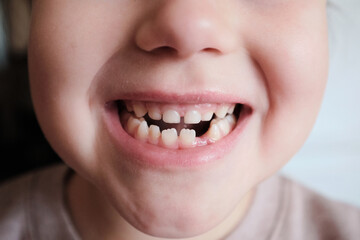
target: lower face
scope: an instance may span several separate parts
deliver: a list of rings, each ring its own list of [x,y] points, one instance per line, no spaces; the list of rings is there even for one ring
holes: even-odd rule
[[[30,83],[36,114],[47,139],[63,160],[104,194],[123,218],[140,231],[157,237],[191,237],[208,231],[228,217],[249,191],[284,165],[301,146],[312,128],[320,105],[327,77],[326,2],[321,0],[267,1],[207,1],[199,2],[187,0],[159,1],[97,1],[93,0],[63,1],[36,0],[33,4],[33,13],[29,52]]]

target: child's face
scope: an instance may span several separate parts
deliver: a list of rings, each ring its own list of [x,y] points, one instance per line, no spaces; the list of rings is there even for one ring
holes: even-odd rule
[[[157,236],[178,237],[192,236],[208,230],[216,225],[232,212],[247,192],[286,163],[304,142],[312,127],[321,102],[327,76],[327,33],[325,0],[151,0],[105,0],[48,1],[38,0],[33,3],[33,14],[29,56],[31,88],[37,116],[45,134],[53,147],[68,164],[100,189],[124,218],[141,231]],[[166,130],[158,139],[157,126],[147,130],[145,122],[138,127],[138,119],[147,112],[145,121],[163,128],[176,127],[177,135],[185,125],[177,124],[179,115],[189,122],[202,122],[192,125],[200,137],[192,137],[193,132],[183,132],[181,138]],[[222,119],[221,107],[243,104],[239,114],[229,115],[209,130],[205,120],[214,112]],[[171,125],[157,122],[159,114],[163,114],[164,121],[176,123]],[[120,102],[126,103],[137,112],[130,114]],[[234,128],[231,123],[234,116],[237,120]]]

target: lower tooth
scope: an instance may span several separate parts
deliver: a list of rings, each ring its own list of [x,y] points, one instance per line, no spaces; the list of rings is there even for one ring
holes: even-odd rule
[[[128,133],[133,135],[137,129],[138,127],[141,123],[142,122],[138,119],[131,116],[130,116],[127,122],[127,129]]]
[[[158,144],[159,139],[161,134],[160,132],[160,128],[159,127],[155,125],[151,125],[149,129],[149,142],[153,144]]]
[[[231,115],[228,115],[225,117],[229,123],[232,129],[233,126],[234,128],[235,122],[236,124],[236,119],[234,115],[233,114],[229,114]]]
[[[149,131],[149,129],[146,121],[142,121],[138,128],[136,135],[136,137],[138,140],[145,141],[148,139]]]
[[[223,134],[223,135],[227,135],[229,133],[231,129],[230,130],[230,125],[227,119],[223,119],[221,120],[216,124],[218,125],[220,129]]]
[[[174,146],[176,143],[178,138],[176,129],[174,128],[171,129],[163,130],[161,134],[161,138],[164,145],[169,146]]]
[[[221,138],[221,134],[219,126],[215,123],[211,125],[207,133],[209,138],[212,140],[216,141],[220,139]]]
[[[182,129],[180,132],[180,134],[179,139],[182,145],[186,147],[190,147],[193,146],[194,142],[195,142],[196,134],[195,130],[191,129]]]

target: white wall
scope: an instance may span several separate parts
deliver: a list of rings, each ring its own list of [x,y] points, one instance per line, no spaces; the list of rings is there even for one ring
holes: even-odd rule
[[[283,170],[285,174],[330,197],[351,203],[360,206],[360,0],[336,0],[335,3],[340,9],[329,9],[330,63],[330,72],[328,84],[322,108],[317,122],[309,139],[302,149]]]

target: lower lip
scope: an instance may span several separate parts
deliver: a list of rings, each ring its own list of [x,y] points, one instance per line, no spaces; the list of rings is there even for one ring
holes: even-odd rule
[[[214,162],[220,159],[231,151],[236,143],[240,138],[251,115],[251,109],[246,109],[241,112],[236,126],[232,132],[217,142],[203,146],[186,149],[168,149],[139,141],[128,134],[123,128],[120,121],[117,107],[115,103],[109,103],[106,107],[103,115],[108,131],[116,146],[124,156],[125,158],[145,166],[158,168],[171,167],[184,167],[182,168],[196,167]]]

